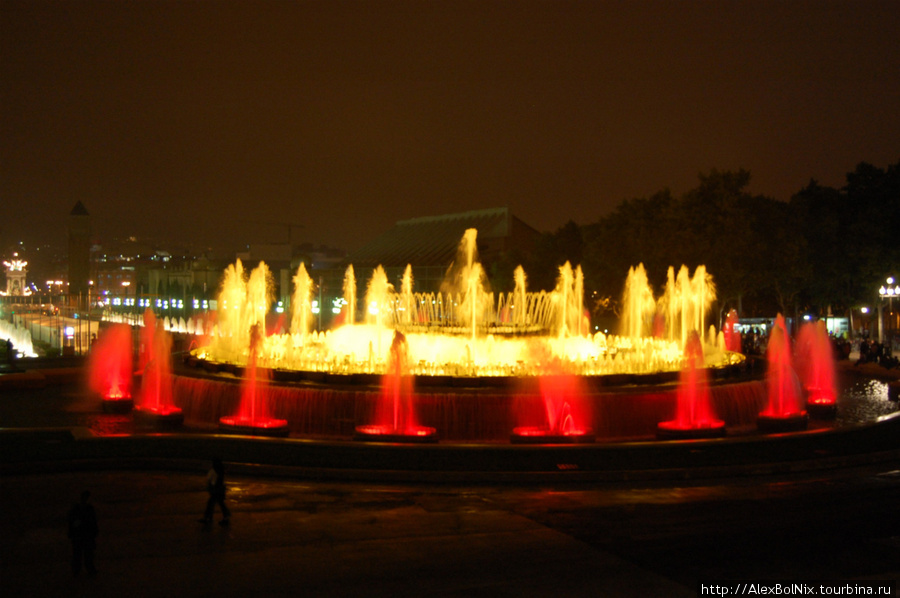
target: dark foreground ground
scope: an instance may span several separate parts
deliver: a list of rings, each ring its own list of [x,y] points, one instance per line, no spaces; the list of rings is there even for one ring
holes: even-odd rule
[[[897,580],[900,576],[900,471],[887,466],[813,479],[763,479],[750,482],[631,487],[621,484],[575,488],[369,484],[233,476],[228,497],[234,512],[231,526],[206,529],[196,521],[206,501],[203,472],[137,471],[92,471],[8,475],[0,479],[0,587],[4,596],[643,596],[696,596],[700,579],[784,579]],[[101,525],[95,578],[70,576],[65,514],[78,493],[91,489]]]
[[[692,477],[689,467],[676,478],[558,483],[553,481],[511,484],[479,476],[478,483],[440,481],[440,476],[394,483],[371,470],[364,481],[325,479],[308,468],[253,468],[251,449],[230,455],[229,502],[234,512],[231,526],[206,529],[196,521],[204,508],[207,453],[162,460],[117,459],[115,454],[88,460],[22,461],[20,443],[15,464],[0,455],[0,596],[565,596],[697,596],[700,580],[890,580],[900,580],[900,451],[885,451],[882,439],[877,459],[829,459],[819,468],[760,467],[761,475],[742,469],[739,475]],[[0,391],[0,427],[48,427],[82,425],[95,409],[69,386],[38,392]],[[65,514],[83,489],[91,490],[100,525],[96,578],[71,576]],[[110,437],[107,447],[123,446]]]

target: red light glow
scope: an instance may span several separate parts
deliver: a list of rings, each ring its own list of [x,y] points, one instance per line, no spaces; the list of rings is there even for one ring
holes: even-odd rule
[[[104,330],[92,346],[89,359],[89,384],[91,389],[106,400],[131,400],[132,372],[131,327],[125,324],[114,324]]]

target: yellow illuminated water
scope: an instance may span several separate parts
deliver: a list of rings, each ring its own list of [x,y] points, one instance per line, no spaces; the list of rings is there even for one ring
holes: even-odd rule
[[[310,300],[315,286],[302,264],[294,277],[291,332],[267,336],[259,349],[258,365],[269,368],[350,374],[359,373],[383,374],[387,369],[394,330],[404,332],[408,346],[410,373],[420,376],[532,376],[552,369],[578,375],[661,372],[680,370],[683,358],[683,340],[692,329],[702,334],[705,314],[715,297],[715,286],[702,265],[691,278],[684,266],[676,277],[671,268],[665,294],[656,302],[642,265],[630,270],[624,298],[623,335],[609,335],[591,331],[583,303],[584,285],[581,268],[563,264],[554,291],[527,292],[525,270],[516,268],[512,293],[492,293],[475,250],[476,230],[470,229],[462,239],[457,257],[440,292],[414,292],[414,272],[408,265],[397,291],[379,266],[366,284],[365,304],[356,312],[355,279],[351,265],[345,277],[344,304],[353,310],[336,330],[310,331]],[[263,320],[271,300],[271,275],[262,263],[247,276],[240,260],[226,270],[218,301],[218,322],[207,345],[193,352],[200,358],[242,365],[248,361],[250,327]],[[742,359],[739,355],[726,352],[713,328],[704,347],[706,364],[716,367]],[[659,322],[664,322],[665,330],[657,330]]]

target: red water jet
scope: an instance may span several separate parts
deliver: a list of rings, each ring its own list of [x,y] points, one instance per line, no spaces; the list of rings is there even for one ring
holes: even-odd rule
[[[141,374],[145,371],[147,364],[153,357],[153,347],[157,321],[156,317],[153,311],[149,307],[145,309],[143,316],[143,326],[140,330],[139,337],[140,341],[138,351],[138,368],[136,373]]]
[[[590,425],[591,417],[581,378],[565,372],[563,367],[556,360],[546,360],[545,372],[538,379],[538,387],[542,409],[538,422],[528,422],[527,419],[536,419],[534,415],[520,410],[519,419],[522,424],[514,428],[509,439],[514,443],[570,443],[593,442],[594,435]]]
[[[437,440],[436,428],[418,425],[414,408],[413,378],[409,375],[408,358],[408,346],[405,335],[395,330],[390,350],[390,359],[387,373],[383,376],[381,397],[376,406],[375,423],[355,427],[355,438],[359,440],[374,440],[396,442],[433,442]]]
[[[133,378],[132,373],[132,345],[131,328],[126,324],[113,324],[101,332],[95,343],[91,347],[89,359],[89,388],[103,398],[103,411],[114,412],[122,412],[131,410],[133,406],[132,387]]]
[[[738,353],[742,353],[742,342],[740,332],[737,328],[738,320],[738,315],[736,310],[730,310],[728,314],[722,331],[725,343],[726,350]]]
[[[806,395],[807,410],[814,416],[822,418],[830,418],[836,416],[835,360],[831,343],[824,321],[808,323],[801,328],[797,346],[797,365]]]
[[[680,382],[677,394],[676,416],[674,420],[659,423],[657,427],[657,437],[665,439],[679,439],[717,437],[725,435],[725,422],[715,418],[711,406],[711,398],[707,371],[705,367],[702,342],[697,332],[693,331],[689,334],[684,351],[684,361],[680,375]]]
[[[263,339],[262,325],[258,323],[251,326],[248,362],[244,374],[242,385],[241,400],[237,414],[220,418],[219,423],[220,429],[227,432],[252,435],[275,436],[287,436],[289,432],[287,420],[274,418],[269,415],[266,392],[268,385],[268,370],[257,366],[258,355]]]
[[[157,321],[154,317],[148,318],[145,312],[145,325],[142,331],[142,344],[146,344],[143,348],[142,360],[146,358],[142,368],[140,402],[135,408],[135,417],[149,423],[177,425],[183,423],[183,411],[173,403],[173,380],[171,370],[171,355],[172,337],[164,328],[162,321]],[[155,329],[147,331],[147,323],[155,322]]]
[[[758,428],[763,431],[778,432],[805,429],[808,424],[808,414],[804,407],[799,380],[793,368],[790,342],[783,316],[779,314],[771,331],[767,348],[768,369],[767,374],[768,401],[766,409],[760,413],[757,422]]]

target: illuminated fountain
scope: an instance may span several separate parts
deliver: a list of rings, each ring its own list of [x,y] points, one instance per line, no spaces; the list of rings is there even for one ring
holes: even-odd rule
[[[143,313],[143,325],[140,330],[139,340],[138,357],[139,365],[137,373],[142,374],[146,368],[148,362],[151,360],[153,352],[153,343],[156,330],[156,324],[157,320],[153,311],[148,306]]]
[[[593,442],[594,435],[590,425],[592,417],[582,378],[563,371],[558,362],[549,357],[544,373],[537,377],[538,394],[536,402],[533,398],[533,393],[521,392],[518,414],[519,425],[513,428],[509,441],[515,444],[553,443],[551,444]]]
[[[710,277],[701,265],[691,277],[685,266],[676,275],[671,268],[665,295],[655,302],[642,264],[630,271],[624,299],[623,334],[591,333],[583,302],[584,284],[581,268],[563,264],[553,291],[528,292],[524,270],[519,266],[514,273],[514,290],[505,294],[492,292],[476,255],[476,230],[470,229],[462,238],[457,255],[439,292],[415,292],[412,267],[407,267],[396,289],[379,266],[366,284],[365,297],[356,311],[356,278],[351,266],[345,276],[341,325],[330,331],[311,330],[311,299],[314,285],[302,264],[294,277],[290,333],[262,336],[251,351],[250,332],[254,324],[263,323],[272,298],[260,282],[269,279],[268,269],[262,262],[248,277],[240,260],[226,270],[218,302],[218,316],[207,345],[192,351],[191,360],[208,369],[246,370],[250,364],[270,371],[278,383],[305,382],[345,385],[371,384],[381,379],[393,404],[404,405],[404,384],[390,386],[405,376],[418,387],[487,387],[511,389],[534,383],[530,388],[542,389],[544,422],[509,421],[506,436],[516,427],[544,427],[552,436],[576,429],[587,436],[596,425],[596,413],[578,422],[575,398],[558,399],[561,393],[571,395],[586,381],[606,377],[656,376],[681,370],[685,340],[690,332],[705,330],[704,316],[716,294]],[[703,344],[704,363],[710,368],[725,368],[742,363],[743,357],[714,343]],[[398,366],[396,332],[402,333],[406,365]],[[432,402],[421,418],[447,415]],[[404,429],[405,423],[380,420],[371,423]]]
[[[708,375],[704,366],[703,346],[698,333],[694,332],[689,335],[684,354],[684,365],[681,372],[677,398],[675,419],[659,423],[657,429],[657,437],[664,439],[680,439],[716,437],[725,435],[725,422],[715,418],[711,406],[711,400],[708,382]]]
[[[222,431],[239,434],[270,436],[287,436],[289,432],[287,420],[272,418],[269,414],[266,392],[268,381],[268,377],[266,371],[257,367],[257,360],[258,350],[262,339],[261,326],[258,322],[251,327],[248,364],[245,371],[242,384],[240,406],[237,414],[220,418],[219,426]]]
[[[248,281],[244,283],[240,261],[226,273],[226,280],[221,297],[225,301],[224,310],[238,325],[237,333],[230,339],[232,347],[246,347],[247,357],[238,412],[234,415],[220,418],[219,426],[223,431],[244,434],[275,436],[286,436],[289,432],[287,420],[270,418],[266,393],[268,378],[266,370],[259,367],[259,353],[263,342],[266,311],[272,300],[272,288],[271,275],[267,267],[263,264],[253,271]],[[304,338],[308,320],[311,315],[309,299],[312,289],[311,283],[303,265],[294,278],[295,287],[294,302],[300,308],[295,310],[291,326],[291,332]]]
[[[736,310],[730,310],[727,315],[725,323],[722,331],[726,350],[738,353],[742,353],[742,345],[741,334],[737,328],[738,320],[738,316]]]
[[[126,324],[113,324],[104,330],[93,344],[90,351],[88,367],[89,385],[90,389],[102,397],[102,404],[104,412],[121,413],[130,411],[133,407],[132,385],[133,379],[132,336],[131,327]]]
[[[683,341],[690,329],[702,330],[702,310],[708,308],[711,295],[703,285],[696,292],[697,280],[707,280],[705,271],[691,278],[684,267],[678,277],[682,286],[662,300],[674,318],[665,339],[646,336],[644,319],[656,308],[645,276],[628,282],[635,289],[627,296],[634,297],[625,317],[628,327],[623,336],[591,334],[584,322],[583,279],[580,267],[562,266],[556,290],[531,293],[524,290],[524,274],[520,269],[514,292],[494,294],[487,289],[483,272],[474,255],[474,233],[462,240],[462,264],[451,267],[445,288],[439,293],[413,292],[409,268],[398,293],[380,266],[367,283],[364,321],[357,322],[349,313],[344,325],[332,331],[311,332],[309,300],[312,284],[302,265],[294,279],[295,287],[291,333],[264,337],[259,353],[259,365],[280,372],[327,372],[333,374],[383,374],[388,371],[393,332],[398,329],[406,336],[411,360],[410,373],[415,376],[512,377],[540,375],[540,365],[531,361],[532,346],[536,340],[546,345],[568,373],[589,376],[626,373],[637,374],[680,370]],[[244,366],[247,362],[250,325],[263,319],[269,306],[249,297],[241,261],[227,268],[219,302],[218,321],[209,345],[193,352],[201,360]],[[720,352],[705,356],[711,368],[739,362],[739,355]]]
[[[759,429],[766,432],[781,432],[805,429],[808,424],[808,414],[805,408],[799,380],[793,368],[790,341],[783,316],[779,313],[771,330],[767,350],[767,359],[768,365],[767,376],[768,401],[767,408],[758,415],[757,425]]]
[[[173,399],[173,377],[171,371],[171,359],[172,337],[164,328],[163,322],[152,318],[145,321],[142,337],[146,345],[142,354],[142,361],[146,358],[141,374],[141,385],[140,400],[134,409],[135,421],[150,425],[169,426],[179,426],[184,420],[182,409],[176,406]],[[150,326],[155,320],[155,329]]]
[[[547,344],[533,341],[530,346],[529,362],[538,364],[537,383],[540,409],[529,409],[523,404],[518,415],[519,423],[512,431],[510,441],[517,444],[548,443],[577,443],[593,441],[594,437],[591,427],[592,416],[581,377],[569,372],[566,366]],[[574,272],[567,261],[560,269],[556,288],[558,308],[558,339],[565,339],[571,336],[579,338],[587,328],[583,322],[583,278],[579,267]],[[526,303],[524,271],[519,267],[515,273],[516,287],[514,303]]]
[[[824,321],[808,323],[801,327],[797,345],[797,365],[806,395],[806,406],[810,415],[822,419],[832,418],[836,416],[837,408],[837,393],[835,387],[835,362],[833,350]]]
[[[375,423],[355,427],[355,438],[362,440],[376,440],[392,442],[437,442],[436,428],[424,426],[417,424],[414,402],[415,398],[412,378],[408,373],[408,347],[404,334],[395,330],[390,350],[391,357],[388,372],[383,376],[382,395],[376,406]]]
[[[31,332],[27,328],[18,326],[0,318],[0,341],[11,341],[18,357],[37,357],[38,355],[34,350]]]

